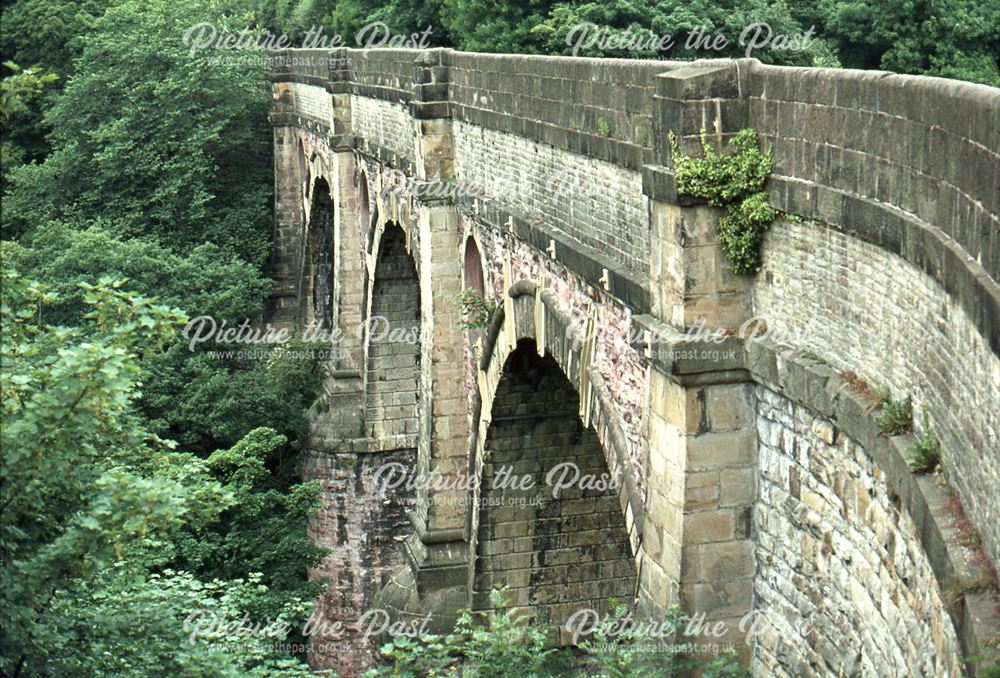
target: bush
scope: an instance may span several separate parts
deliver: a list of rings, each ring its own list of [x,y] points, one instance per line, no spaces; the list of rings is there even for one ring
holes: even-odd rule
[[[911,446],[911,466],[916,473],[929,473],[934,471],[941,465],[941,447],[940,442],[934,434],[926,413],[922,417],[923,427],[923,432]]]

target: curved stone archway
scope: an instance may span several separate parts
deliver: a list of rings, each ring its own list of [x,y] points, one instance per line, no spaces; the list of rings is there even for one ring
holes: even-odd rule
[[[365,435],[374,439],[417,434],[421,345],[420,340],[420,288],[415,264],[407,250],[404,230],[396,224],[388,224],[382,233],[375,267],[369,318],[366,326],[367,364],[365,418]]]
[[[487,609],[489,589],[507,585],[511,591],[510,605],[530,608],[541,621],[560,623],[580,608],[606,609],[608,599],[634,600],[640,551],[643,505],[627,456],[623,434],[603,397],[601,376],[589,365],[593,338],[578,337],[570,328],[578,327],[560,309],[553,295],[527,280],[511,286],[506,303],[497,311],[485,339],[479,364],[478,393],[473,415],[478,424],[472,439],[472,470],[479,482],[473,484],[470,517],[469,607]],[[552,495],[553,488],[545,479],[560,462],[574,462],[580,475],[592,476],[594,482]],[[508,496],[511,475],[532,475],[534,491]],[[557,468],[550,481],[572,480],[573,467]],[[613,479],[608,488],[598,490],[600,481]]]
[[[537,622],[562,626],[569,617],[583,608],[606,612],[609,599],[631,600],[635,592],[636,575],[625,523],[597,434],[579,420],[579,397],[551,354],[539,355],[535,341],[523,338],[506,360],[493,401],[490,424],[486,434],[473,592],[473,610],[493,609],[489,591],[507,586],[507,604],[530,610]]]
[[[324,178],[317,178],[313,185],[302,270],[300,301],[300,317],[306,326],[313,324],[322,329],[330,329],[333,324],[334,300],[334,212],[329,185]]]

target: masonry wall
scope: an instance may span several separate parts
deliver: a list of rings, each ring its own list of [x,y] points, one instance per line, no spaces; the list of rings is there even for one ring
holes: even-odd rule
[[[415,493],[404,483],[384,494],[377,471],[384,465],[395,465],[412,473],[416,454],[414,448],[378,453],[308,453],[304,469],[306,477],[321,482],[323,506],[310,524],[310,536],[317,545],[331,550],[312,575],[329,580],[328,587],[318,600],[313,619],[318,620],[309,639],[312,644],[310,663],[317,668],[334,668],[351,675],[359,666],[369,666],[376,656],[376,644],[365,643],[361,637],[365,629],[362,617],[372,606],[376,595],[405,562],[402,540],[413,530],[405,513],[413,508]]]
[[[354,129],[362,143],[362,149],[366,150],[379,149],[388,154],[387,160],[398,166],[406,162],[414,162],[414,134],[412,122],[407,109],[403,104],[359,96],[352,96],[352,108]]]
[[[481,54],[454,52],[450,55],[450,95],[453,118],[472,124],[546,143],[552,146],[614,163],[635,171],[641,168],[643,149],[651,146],[653,113],[654,75],[683,66],[681,62],[640,60],[569,58]]]
[[[755,313],[765,320],[776,336],[784,336],[792,345],[819,353],[841,370],[853,370],[873,387],[890,386],[896,399],[912,394],[917,427],[921,428],[924,412],[943,445],[944,463],[966,509],[994,557],[1000,553],[1000,391],[1000,357],[991,352],[964,309],[936,281],[901,258],[821,224],[782,221],[772,226],[764,248],[764,265],[755,285]]]
[[[366,389],[365,436],[375,439],[405,435],[415,436],[418,432],[418,410],[420,363],[420,289],[413,261],[406,250],[403,231],[396,226],[386,229],[379,250],[372,296],[371,314],[368,326],[368,363]]]
[[[275,69],[278,239],[293,244],[302,201],[293,178],[298,136],[350,150],[369,176],[374,207],[383,218],[407,224],[423,290],[423,325],[430,326],[446,301],[420,241],[433,213],[439,228],[477,232],[493,297],[500,302],[516,280],[544,281],[546,299],[572,322],[595,321],[594,366],[608,416],[624,434],[621,448],[644,494],[644,510],[683,538],[670,553],[699,554],[687,566],[695,585],[704,563],[735,562],[716,542],[698,543],[714,524],[705,505],[733,492],[732,478],[754,468],[749,445],[719,450],[741,455],[738,471],[697,485],[707,469],[685,468],[674,489],[649,490],[651,460],[643,433],[658,422],[646,408],[677,392],[685,415],[711,411],[711,403],[692,402],[703,380],[743,380],[743,385],[709,387],[749,393],[747,371],[735,363],[724,376],[697,372],[685,386],[675,373],[651,383],[651,359],[630,334],[639,313],[670,324],[664,309],[681,309],[680,331],[705,308],[714,325],[740,321],[746,294],[768,326],[841,370],[854,370],[874,386],[891,386],[895,396],[913,395],[919,427],[923,408],[944,446],[945,467],[990,555],[1000,559],[1000,420],[1000,204],[1000,90],[937,79],[841,70],[775,68],[748,59],[687,63],[603,60],[465,54],[446,50],[297,51],[304,64]],[[817,586],[841,602],[844,613],[807,638],[780,637],[761,642],[755,661],[758,672],[884,671],[899,673],[907,663],[938,676],[958,654],[912,529],[863,448],[759,388],[760,492],[756,604],[790,623],[807,611],[826,615],[816,595]],[[704,291],[722,265],[715,252],[699,261],[650,243],[664,204],[710,233],[710,211],[692,207],[676,192],[666,132],[678,131],[686,150],[696,147],[701,128],[719,143],[743,127],[755,127],[774,150],[775,171],[767,186],[773,206],[807,217],[805,222],[778,221],[764,247],[764,268],[730,310]],[[454,167],[454,184],[480,189],[479,198],[461,197],[430,208],[413,195],[378,196],[376,186],[402,183],[392,169],[415,177],[416,147],[443,155],[436,167]],[[869,539],[902,564],[865,568],[858,557],[831,576],[831,554],[863,546]],[[836,502],[848,482],[826,472],[826,464],[844,470],[853,485],[874,490],[867,507]],[[428,465],[431,432],[443,422],[424,407],[419,419],[422,465]],[[499,530],[522,529],[484,511],[479,542],[491,548]],[[422,344],[421,393],[436,390],[431,361],[445,347]],[[332,122],[331,94],[350,101],[353,123]],[[642,534],[644,552],[666,560],[663,534]],[[684,514],[663,513],[666,493],[682,486]],[[673,274],[679,283],[654,304],[652,287]],[[478,585],[484,590],[507,571],[487,566]],[[676,232],[679,249],[716,245]],[[810,532],[810,510],[825,520],[820,537]],[[288,267],[294,247],[281,246],[275,263]],[[700,436],[709,419],[687,422]],[[796,468],[799,497],[792,496],[791,468]],[[689,602],[700,589],[681,591]],[[415,229],[417,211],[428,223]],[[566,368],[575,382],[581,367]],[[745,543],[735,560],[742,569]]]
[[[757,623],[752,666],[755,674],[771,676],[827,676],[832,675],[929,676],[962,675],[959,659],[962,653],[937,580],[923,550],[915,524],[900,505],[900,498],[864,448],[842,433],[835,424],[763,386],[756,387],[759,479],[759,499],[755,513],[757,571],[754,584],[754,612]]]
[[[775,175],[787,181],[773,181],[772,197],[781,204],[788,200],[793,211],[838,225],[849,220],[859,210],[872,211],[867,201],[893,206],[906,215],[941,230],[995,279],[1000,273],[1000,92],[995,88],[956,81],[869,71],[779,68],[753,63],[747,81],[750,122],[775,146]],[[897,220],[880,217],[886,246],[904,242]]]
[[[598,160],[519,136],[465,123],[456,123],[454,127],[457,181],[483,195],[502,201],[506,207],[527,221],[532,221],[571,238],[608,268],[625,272],[638,279],[647,275],[649,239],[646,214],[647,208],[638,173],[605,161]]]

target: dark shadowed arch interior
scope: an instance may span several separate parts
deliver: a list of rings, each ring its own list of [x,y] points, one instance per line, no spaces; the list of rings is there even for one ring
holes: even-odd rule
[[[480,252],[478,247],[474,238],[470,235],[466,239],[464,259],[464,288],[473,288],[480,297],[485,296],[484,276],[483,272]]]
[[[368,322],[368,364],[365,421],[367,434],[373,438],[417,433],[417,406],[420,365],[420,298],[419,283],[413,259],[406,250],[404,231],[397,225],[389,223],[383,233],[375,269],[370,316]]]
[[[359,218],[363,234],[367,234],[371,227],[371,217],[370,202],[367,177],[362,171],[359,175],[358,210]],[[369,249],[372,243],[368,243]]]
[[[333,210],[329,187],[325,180],[317,179],[313,188],[313,193],[308,230],[307,249],[303,273],[305,280],[305,298],[308,304],[306,316],[307,322],[314,322],[324,329],[332,328],[333,296]]]
[[[306,196],[310,196],[313,190],[311,174],[307,160],[304,142],[300,139],[298,145],[298,163],[299,175],[305,186]]]
[[[575,612],[587,608],[604,612],[611,597],[628,603],[634,595],[636,574],[617,491],[605,481],[605,490],[596,487],[609,476],[600,442],[592,429],[583,427],[578,416],[579,397],[552,356],[539,357],[533,340],[522,340],[506,361],[495,397],[485,447],[473,606],[479,610],[490,609],[489,591],[502,586],[509,587],[508,604],[529,608],[539,622],[562,625]],[[560,464],[572,463],[582,476],[593,478],[595,483],[581,482],[553,497],[550,473],[561,475]],[[513,489],[515,484],[527,476],[532,480],[530,489]],[[572,478],[572,467],[564,466],[567,481]]]

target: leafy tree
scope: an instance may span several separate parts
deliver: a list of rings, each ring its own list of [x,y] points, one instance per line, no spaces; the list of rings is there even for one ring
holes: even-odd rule
[[[8,73],[0,82],[0,120],[4,133],[0,145],[0,192],[6,189],[8,183],[7,176],[10,169],[29,161],[39,159],[44,155],[45,145],[38,124],[38,108],[47,87],[58,79],[58,75],[30,68],[23,69],[12,61],[5,61],[2,66]]]
[[[213,242],[260,266],[269,254],[270,161],[266,117],[269,101],[266,78],[267,64],[260,50],[235,53],[204,49],[191,55],[181,38],[191,25],[212,20],[220,29],[241,30],[248,17],[232,17],[220,13],[206,0],[179,3],[126,1],[112,8],[99,20],[78,61],[75,75],[46,117],[52,129],[50,140],[53,150],[43,164],[15,169],[4,215],[19,233],[53,218],[82,226],[100,217],[111,231],[122,236],[155,235],[163,244],[180,251],[200,242]]]
[[[528,0],[516,3],[499,3],[492,0],[444,0],[441,12],[442,19],[457,48],[469,51],[528,53],[543,52],[544,41],[532,30],[547,18],[555,3],[550,0]]]
[[[144,392],[139,404],[154,431],[179,441],[186,449],[206,455],[214,450],[234,445],[250,430],[264,426],[275,428],[291,439],[283,448],[286,455],[294,445],[306,422],[306,411],[319,390],[322,373],[316,361],[307,357],[306,349],[273,353],[259,347],[271,359],[228,356],[221,352],[250,347],[207,343],[190,350],[190,343],[179,330],[164,351],[144,365]],[[78,281],[94,283],[103,276],[129,279],[131,289],[152,296],[193,316],[207,316],[233,323],[245,318],[257,323],[272,284],[254,265],[241,260],[217,245],[204,243],[183,254],[170,251],[151,238],[121,239],[97,225],[80,231],[52,221],[22,238],[23,246],[10,249],[12,259],[24,273],[45,282],[59,294],[59,301],[46,308],[46,317],[53,322],[76,324],[85,310]]]
[[[37,72],[33,69],[23,69],[13,62],[7,61],[2,65],[11,71],[11,75],[4,77],[0,84],[0,123],[7,124],[14,115],[27,113],[29,102],[39,94],[47,84],[54,82],[59,77],[51,73]]]
[[[3,4],[2,19],[4,30],[0,39],[0,51],[5,59],[12,60],[20,64],[38,67],[60,74],[69,74],[72,70],[72,60],[82,52],[86,37],[94,30],[98,20],[115,0],[19,0]]]
[[[2,315],[2,473],[0,477],[0,543],[6,556],[1,567],[6,622],[0,637],[0,663],[5,674],[38,675],[255,675],[262,670],[296,676],[305,671],[275,644],[289,633],[251,650],[213,647],[218,637],[183,639],[180,631],[187,615],[206,609],[233,621],[246,613],[258,618],[302,623],[318,587],[303,582],[301,568],[314,564],[322,553],[308,542],[303,530],[289,530],[288,512],[301,524],[316,507],[318,487],[301,484],[286,492],[267,470],[264,460],[284,439],[271,430],[254,431],[232,449],[214,453],[206,460],[173,450],[173,444],[150,432],[136,411],[142,362],[153,359],[173,337],[184,316],[105,280],[96,285],[82,283],[84,314],[74,327],[45,324],[46,308],[61,300],[43,286],[10,271],[5,273]],[[202,577],[163,568],[178,563]]]
[[[50,675],[97,676],[122,675],[167,678],[179,676],[260,677],[304,678],[317,675],[303,663],[274,649],[285,642],[283,622],[292,627],[310,606],[301,602],[290,602],[278,617],[267,623],[261,622],[262,633],[255,636],[242,615],[270,592],[257,575],[241,580],[204,582],[188,573],[166,570],[161,573],[148,573],[120,564],[107,568],[85,586],[69,584],[54,603],[52,620],[66,643],[46,659],[45,666]]]
[[[336,3],[326,22],[333,34],[340,35],[346,46],[354,47],[358,45],[358,32],[364,27],[376,22],[381,22],[391,31],[392,35],[410,37],[416,34],[422,34],[428,27],[432,29],[426,41],[429,46],[453,46],[453,42],[447,32],[442,21],[442,7],[444,0],[419,0],[412,2],[405,0],[342,0]]]
[[[772,31],[768,43],[752,52],[752,56],[770,63],[809,65],[822,61],[833,62],[832,54],[826,44],[818,38],[801,39],[793,49],[779,48],[778,35],[805,36],[811,27],[798,21],[786,3],[763,0],[684,1],[678,0],[616,0],[610,3],[582,2],[562,2],[553,6],[546,19],[533,29],[532,33],[543,40],[546,52],[566,54],[574,53],[574,45],[580,44],[577,55],[633,58],[690,59],[746,56],[746,49],[754,38],[753,30],[743,35],[749,25],[766,23],[769,29],[762,28],[758,45],[768,39],[766,30]],[[690,37],[695,30],[708,37],[708,43],[720,35],[726,42],[710,47]],[[590,25],[585,33],[578,28],[583,24]],[[660,42],[664,36],[669,36],[670,42]]]
[[[881,69],[970,80],[1000,87],[1000,3],[974,0],[889,0],[877,3],[868,3],[857,0],[837,0],[823,4],[816,19],[823,24],[824,32],[836,41],[843,64],[850,67]]]

